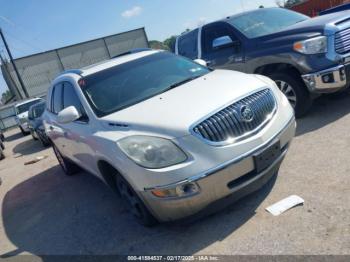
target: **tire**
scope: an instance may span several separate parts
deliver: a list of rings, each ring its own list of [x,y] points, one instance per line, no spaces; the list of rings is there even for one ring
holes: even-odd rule
[[[5,148],[5,146],[3,142],[1,140],[0,142],[0,146],[3,151]]]
[[[26,131],[25,132],[21,126],[19,126],[20,129],[23,136],[27,136],[28,134]]]
[[[53,145],[53,149],[59,163],[62,169],[67,176],[71,176],[74,175],[80,171],[80,168],[75,164],[62,155],[59,151],[55,145]]]
[[[1,133],[0,136],[1,141],[4,142],[5,140],[4,134]]]
[[[153,226],[157,224],[157,221],[148,210],[147,208],[142,201],[137,195],[133,189],[126,180],[119,175],[115,175],[115,181],[118,192],[123,202],[129,211],[137,221],[139,223],[147,227],[149,227]]]
[[[50,142],[49,141],[45,139],[40,136],[39,135],[39,139],[42,144],[43,147],[47,147],[50,146]]]
[[[273,73],[268,76],[275,81],[280,90],[284,93],[294,109],[296,117],[299,118],[307,114],[311,107],[313,102],[307,89],[305,85],[299,75],[294,72],[287,71],[283,72]]]
[[[31,132],[31,133],[33,140],[38,140],[38,136],[39,135],[35,134],[35,130],[34,130],[32,131]]]
[[[3,160],[5,157],[4,153],[2,149],[0,149],[0,160]]]

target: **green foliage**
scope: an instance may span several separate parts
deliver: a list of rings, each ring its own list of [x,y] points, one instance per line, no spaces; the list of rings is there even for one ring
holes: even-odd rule
[[[149,44],[150,48],[155,49],[160,49],[174,52],[175,45],[176,39],[177,36],[172,36],[166,39],[162,42],[161,41],[153,40],[149,41]]]
[[[6,91],[2,93],[1,98],[1,102],[4,104],[10,100],[13,96],[11,92],[9,91],[11,90],[6,90]]]

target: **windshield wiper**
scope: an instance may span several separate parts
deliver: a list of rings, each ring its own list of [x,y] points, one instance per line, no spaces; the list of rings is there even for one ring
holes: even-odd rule
[[[193,80],[202,76],[203,75],[196,75],[198,76],[194,76],[190,77],[178,82],[171,85],[163,91],[161,93],[167,92],[168,91],[177,87]]]

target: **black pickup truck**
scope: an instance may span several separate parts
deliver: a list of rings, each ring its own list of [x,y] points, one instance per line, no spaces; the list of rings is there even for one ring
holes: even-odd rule
[[[210,67],[220,69],[229,69],[252,73],[265,75],[273,79],[295,109],[296,116],[299,117],[307,113],[312,104],[313,99],[320,94],[336,92],[348,88],[350,81],[350,11],[345,11],[312,18],[303,15],[286,9],[278,8],[263,8],[239,14],[208,24],[181,35],[176,39],[175,53],[179,54],[206,64]]]

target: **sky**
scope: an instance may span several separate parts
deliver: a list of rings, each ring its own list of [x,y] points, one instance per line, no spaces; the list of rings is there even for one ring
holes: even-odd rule
[[[58,0],[0,0],[0,25],[5,35],[14,58],[20,57],[61,47],[141,27],[145,27],[147,35],[149,40],[158,40],[162,41],[172,35],[179,34],[188,28],[192,29],[199,25],[237,13],[257,8],[261,5],[267,7],[276,6],[276,0],[178,0],[172,1],[158,0]],[[0,72],[0,95],[7,87]],[[0,53],[4,53],[4,46],[0,40]]]

